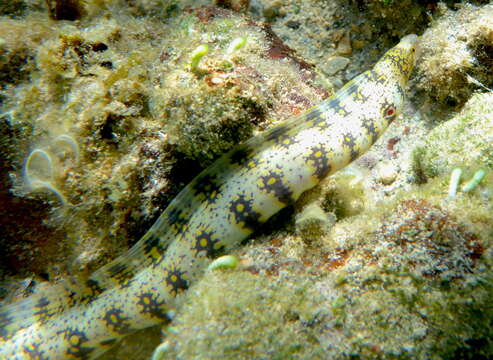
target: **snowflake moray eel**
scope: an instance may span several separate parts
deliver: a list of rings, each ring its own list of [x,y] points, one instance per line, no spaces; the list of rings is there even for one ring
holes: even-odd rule
[[[0,309],[0,359],[94,359],[110,348],[116,341],[138,329],[170,321],[170,311],[178,307],[191,283],[200,277],[211,260],[231,250],[274,214],[286,206],[295,202],[303,192],[317,185],[321,180],[347,165],[366,152],[402,110],[404,101],[404,89],[414,65],[415,52],[418,39],[417,35],[407,35],[378,61],[373,68],[358,76],[325,101],[301,114],[239,145],[221,157],[183,189],[138,243],[126,253],[103,267],[85,279],[77,281],[66,281],[40,290],[30,297]]]

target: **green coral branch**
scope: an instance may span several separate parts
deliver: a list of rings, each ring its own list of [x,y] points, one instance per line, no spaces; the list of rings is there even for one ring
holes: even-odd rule
[[[201,60],[209,51],[209,47],[207,44],[203,44],[199,46],[192,52],[192,53],[190,57],[190,68],[192,72],[197,73],[199,70],[199,64]]]
[[[462,192],[467,193],[473,191],[480,183],[486,174],[486,169],[480,169],[476,171],[471,179],[462,186]],[[457,193],[462,173],[462,169],[456,168],[452,171],[450,180],[448,196],[449,199],[454,199]]]
[[[458,187],[462,173],[462,170],[459,168],[455,168],[452,172],[450,182],[448,196],[449,199],[452,199],[456,197]]]
[[[239,260],[236,256],[230,255],[226,255],[218,258],[211,262],[207,269],[209,271],[228,269],[234,269],[238,266],[239,262]]]
[[[231,40],[233,41],[230,43],[226,52],[229,54],[231,54],[245,46],[246,42],[247,42],[247,38],[243,36]]]
[[[484,169],[479,169],[479,170],[475,172],[472,179],[467,182],[462,188],[462,191],[468,193],[466,192],[470,192],[476,188],[480,183],[486,174],[486,170]]]

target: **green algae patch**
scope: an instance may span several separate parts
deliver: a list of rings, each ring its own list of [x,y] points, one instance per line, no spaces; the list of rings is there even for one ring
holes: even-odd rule
[[[455,167],[462,167],[470,171],[462,177],[472,176],[471,171],[483,167],[493,170],[493,93],[484,93],[474,95],[466,104],[461,112],[446,122],[435,127],[428,135],[424,141],[424,145],[417,148],[414,153],[414,168],[416,173],[428,178],[440,175],[448,176]]]
[[[322,306],[322,298],[312,286],[309,278],[293,278],[283,280],[259,276],[246,272],[237,271],[233,273],[210,273],[196,286],[190,290],[191,294],[183,309],[173,323],[173,333],[166,339],[169,347],[162,358],[167,359],[181,358],[186,359],[198,358],[205,359],[247,359],[251,358],[264,359],[322,359],[324,352],[316,335],[321,332],[320,320],[329,313],[326,306]]]

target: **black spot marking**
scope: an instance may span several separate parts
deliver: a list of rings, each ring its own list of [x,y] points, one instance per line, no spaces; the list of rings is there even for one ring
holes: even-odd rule
[[[37,318],[39,321],[43,322],[50,318],[50,317],[54,315],[54,313],[53,312],[49,312],[47,308],[50,303],[50,302],[47,297],[43,296],[34,304],[34,308],[38,311],[33,312],[33,313]]]
[[[358,86],[355,93],[354,94],[355,99],[361,102],[365,102],[368,101],[370,97],[366,95],[364,95],[362,91],[362,87],[360,86]]]
[[[149,260],[151,264],[155,266],[161,263],[164,258],[164,253],[166,252],[167,246],[163,246],[163,242],[160,236],[156,232],[152,231],[147,233],[144,237],[143,244],[143,250],[145,255]],[[178,228],[175,224],[175,228],[171,222],[167,225],[169,225],[173,231],[184,230],[184,227],[188,222],[182,224]],[[130,282],[132,280],[127,278],[125,284]],[[167,221],[170,221],[169,216],[168,217]]]
[[[283,182],[281,175],[274,171],[270,171],[266,176],[261,176],[260,179],[262,185],[261,189],[267,192],[274,195],[281,203],[288,205],[293,203],[292,192],[290,188]]]
[[[314,126],[315,126],[322,130],[330,127],[330,123],[325,119],[323,118],[317,119],[319,120],[314,121]]]
[[[246,165],[252,158],[253,153],[254,155],[254,149],[249,148],[247,145],[244,144],[239,146],[235,149],[229,154],[230,162],[237,165],[242,166]]]
[[[118,286],[119,284],[121,288],[126,288],[130,287],[135,280],[134,273],[132,272],[125,272],[123,273],[122,273],[118,276],[112,277],[118,282]]]
[[[378,75],[375,71],[371,70],[370,70],[363,73],[366,80],[370,82],[374,82],[378,80]]]
[[[106,289],[100,286],[99,282],[96,280],[92,279],[88,279],[86,282],[86,287],[90,290],[91,294],[90,295],[91,297],[95,297],[99,295],[105,291]]]
[[[359,153],[356,148],[356,141],[354,136],[350,133],[346,133],[343,137],[343,145],[348,147],[350,151],[350,160],[352,161],[356,159],[359,155]]]
[[[112,279],[116,280],[119,285],[129,286],[128,285],[129,281],[133,278],[133,273],[131,269],[127,267],[124,263],[118,262],[109,267],[107,272],[109,277]]]
[[[198,181],[192,185],[193,189],[197,195],[203,197],[208,203],[212,204],[216,202],[220,193],[221,185],[216,175],[210,174],[205,174],[195,181]]]
[[[404,54],[403,50],[398,48],[394,48],[394,49],[386,53],[382,58],[384,61],[389,61],[395,64],[402,75],[408,75],[407,73],[409,68],[410,68],[409,64],[407,60],[407,57],[403,56]]]
[[[145,235],[145,238],[143,242],[143,246],[145,254],[148,255],[154,250],[156,250],[161,253],[164,253],[166,249],[162,246],[161,245],[161,240],[159,236],[155,233],[154,232],[150,232]]]
[[[312,121],[313,123],[313,127],[317,127],[321,129],[325,129],[329,127],[330,125],[326,118],[325,113],[321,112],[319,107],[316,107],[306,114],[306,120],[308,121]]]
[[[320,145],[311,148],[311,153],[305,158],[310,166],[314,167],[314,171],[313,175],[320,180],[324,179],[329,173],[331,169],[328,153],[324,147]]]
[[[81,331],[74,329],[69,328],[59,333],[64,333],[64,337],[68,345],[69,345],[66,351],[67,355],[80,359],[87,360],[91,358],[91,354],[95,348],[83,346],[85,342],[86,344],[89,340],[85,333]]]
[[[252,157],[245,165],[247,168],[252,169],[258,166],[259,162],[258,160]]]
[[[320,109],[316,107],[312,109],[304,116],[306,116],[306,120],[310,121],[313,120],[319,120],[321,117],[321,111],[319,110]]]
[[[171,230],[175,232],[175,234],[180,234],[184,233],[187,228],[188,223],[190,219],[189,218],[185,212],[181,209],[175,207],[171,209],[168,215],[168,222],[171,228]]]
[[[350,113],[345,106],[341,105],[340,99],[336,98],[333,98],[329,100],[329,107],[336,113],[342,116],[346,116],[350,114]]]
[[[244,228],[252,231],[257,229],[261,224],[260,218],[260,214],[252,209],[253,198],[248,200],[244,195],[240,195],[236,200],[232,201],[230,206],[230,210],[234,218],[235,222]]]
[[[195,239],[194,249],[197,251],[197,254],[204,252],[206,257],[211,258],[215,258],[222,254],[224,250],[224,246],[219,239],[214,239],[214,233],[210,231],[200,230],[198,234]]]
[[[50,302],[46,296],[42,296],[37,302],[35,306],[41,309],[47,307],[50,303]]]
[[[282,134],[284,135],[280,135],[276,140],[276,144],[284,148],[289,148],[294,144],[298,143],[299,142],[296,138],[296,137],[286,134]]]
[[[103,319],[106,323],[110,329],[119,334],[124,335],[134,330],[130,326],[128,322],[128,317],[123,316],[123,310],[116,308],[112,308],[107,311]]]
[[[266,135],[266,140],[268,141],[272,140],[276,140],[281,136],[282,136],[287,132],[289,131],[290,127],[287,125],[282,124],[280,125],[279,125],[270,130]]]
[[[40,350],[40,344],[34,342],[28,345],[23,345],[24,354],[26,354],[27,355],[29,359],[38,360],[48,360],[49,358],[45,353],[45,351]]]
[[[365,78],[369,80],[371,82],[382,84],[385,84],[387,79],[386,77],[372,70],[365,72]]]
[[[166,311],[165,301],[157,301],[157,295],[150,292],[145,292],[138,295],[139,301],[136,303],[142,307],[141,313],[145,314],[158,319],[170,320],[170,319]]]
[[[405,96],[405,92],[403,88],[400,84],[396,84],[396,91],[403,97]]]
[[[372,119],[365,119],[362,124],[362,125],[366,130],[368,134],[371,138],[371,143],[373,144],[378,139],[379,135],[377,128],[375,126],[375,121]]]
[[[7,330],[7,326],[11,325],[14,318],[10,316],[9,317],[9,312],[5,311],[1,312],[0,313],[0,338],[5,339],[9,338],[9,333]]]
[[[171,267],[173,268],[167,270],[167,272],[166,281],[167,285],[171,287],[171,292],[175,295],[176,295],[188,289],[189,285],[189,284],[185,277],[185,272],[181,271],[175,267]]]
[[[359,89],[359,88],[358,84],[353,81],[349,81],[344,87],[347,93],[347,96],[353,96],[356,94]]]

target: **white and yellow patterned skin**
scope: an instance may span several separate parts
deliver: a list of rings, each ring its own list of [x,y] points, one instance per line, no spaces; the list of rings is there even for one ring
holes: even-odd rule
[[[417,35],[408,35],[395,47],[388,51],[376,65],[347,84],[332,97],[306,112],[239,146],[223,156],[191,182],[173,201],[143,238],[127,253],[97,271],[78,285],[60,284],[56,290],[42,291],[23,301],[8,306],[0,310],[0,359],[93,359],[109,348],[119,339],[135,330],[159,323],[169,321],[168,313],[182,302],[183,294],[193,281],[200,277],[211,260],[233,248],[282,208],[296,201],[300,194],[318,184],[321,180],[350,163],[367,150],[402,110],[404,98],[404,88],[414,65],[414,57]]]

